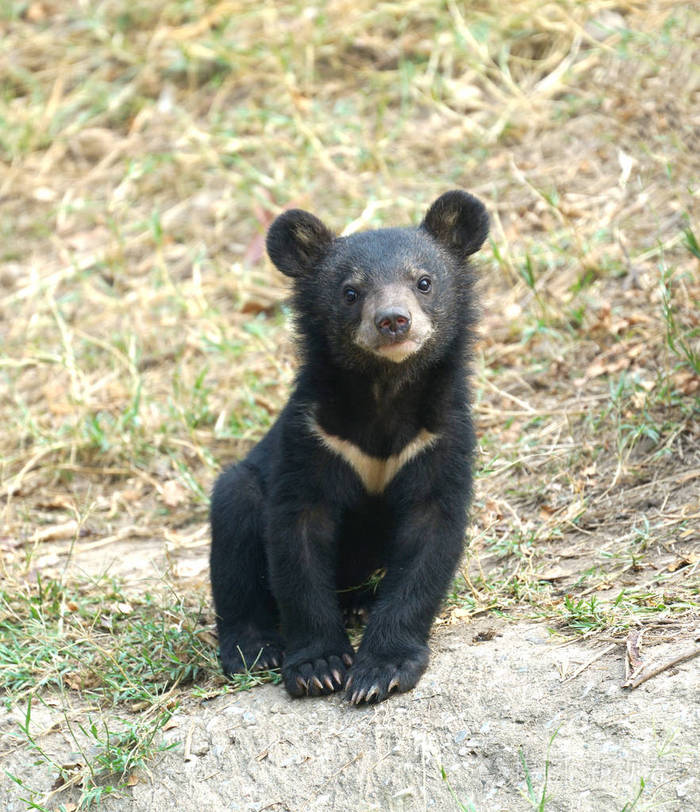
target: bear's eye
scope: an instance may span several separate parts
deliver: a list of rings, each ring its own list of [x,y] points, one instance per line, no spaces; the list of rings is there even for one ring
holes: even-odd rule
[[[417,286],[418,290],[423,293],[427,293],[431,290],[432,284],[431,280],[426,275],[418,281]]]
[[[346,287],[343,292],[343,295],[346,302],[350,304],[355,302],[358,297],[358,293],[354,288],[350,287]]]

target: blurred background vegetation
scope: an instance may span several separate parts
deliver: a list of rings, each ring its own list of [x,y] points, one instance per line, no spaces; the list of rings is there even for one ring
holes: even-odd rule
[[[242,455],[266,431],[287,395],[295,371],[285,283],[264,255],[264,230],[285,206],[310,209],[339,231],[418,222],[431,199],[452,187],[466,188],[486,202],[492,218],[491,238],[478,257],[483,318],[474,366],[476,414],[481,445],[470,549],[441,622],[461,622],[475,614],[542,617],[561,634],[601,635],[616,641],[641,628],[650,640],[680,638],[697,623],[700,541],[700,255],[698,220],[700,145],[700,16],[694,2],[622,0],[498,2],[333,0],[311,3],[234,0],[1,0],[0,5],[0,412],[1,684],[15,697],[27,697],[50,685],[141,714],[109,768],[124,775],[148,753],[181,684],[195,680],[202,694],[225,689],[217,673],[207,582],[207,495],[220,466]],[[101,791],[85,770],[62,780]]]
[[[573,583],[597,590],[611,584],[609,559],[642,578],[651,549],[675,563],[674,578],[695,571],[698,536],[700,351],[698,246],[699,16],[694,4],[678,2],[375,2],[275,3],[184,0],[58,2],[5,2],[0,13],[0,229],[0,373],[2,536],[6,576],[32,582],[37,572],[127,575],[128,584],[174,575],[206,589],[207,494],[220,465],[236,458],[266,431],[286,396],[295,371],[285,283],[264,255],[265,227],[287,205],[311,209],[339,231],[419,221],[429,201],[450,187],[467,188],[488,203],[493,233],[479,260],[483,317],[475,370],[475,405],[482,444],[471,551],[481,567],[492,560],[501,576],[492,596],[483,567],[467,591],[469,611],[528,598],[558,607]],[[562,569],[562,550],[578,563]]]
[[[242,455],[268,428],[288,393],[295,363],[286,302],[289,289],[264,255],[264,230],[285,206],[309,208],[339,231],[418,222],[431,199],[456,186],[483,198],[492,216],[491,239],[478,257],[483,316],[473,373],[481,450],[470,552],[445,621],[487,611],[536,613],[575,631],[621,633],[642,621],[673,632],[696,616],[700,504],[700,291],[698,214],[700,17],[694,3],[568,0],[501,2],[331,0],[317,3],[184,0],[27,0],[4,0],[0,6],[0,484],[6,608],[14,624],[27,613],[12,602],[37,597],[37,573],[61,583],[107,575],[119,584],[112,605],[129,605],[120,590],[168,587],[203,608],[195,623],[210,623],[207,592],[207,493],[221,465]]]

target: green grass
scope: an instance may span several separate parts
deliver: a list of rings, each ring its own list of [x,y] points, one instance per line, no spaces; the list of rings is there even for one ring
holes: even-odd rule
[[[12,738],[23,743],[35,754],[35,763],[47,767],[57,778],[52,792],[25,786],[21,777],[7,773],[22,789],[29,808],[50,809],[49,798],[71,788],[77,789],[78,809],[91,808],[108,794],[124,793],[134,772],[160,753],[180,743],[163,744],[160,735],[185,691],[206,700],[231,691],[247,690],[264,682],[279,681],[279,672],[244,673],[225,681],[218,666],[214,639],[208,631],[208,609],[172,592],[126,596],[118,582],[106,579],[66,585],[58,581],[37,579],[35,584],[0,592],[0,685],[7,710],[26,704],[26,712]],[[59,725],[79,755],[67,765],[57,761],[41,743],[32,721],[32,709],[48,695],[60,697],[64,710]],[[86,710],[76,720],[75,697]],[[73,694],[69,715],[67,695]]]
[[[160,753],[177,747],[177,742],[169,745],[158,744],[155,739],[173,714],[168,710],[160,710],[135,722],[112,718],[108,721],[103,717],[97,722],[88,715],[85,723],[73,722],[66,716],[64,720],[67,733],[79,755],[79,759],[69,764],[60,763],[45,750],[32,731],[32,701],[28,700],[24,720],[17,725],[35,758],[35,763],[49,767],[56,776],[52,791],[48,793],[27,786],[22,779],[6,771],[7,775],[21,788],[25,796],[20,798],[29,808],[46,811],[54,807],[51,798],[71,787],[79,788],[78,806],[72,805],[73,809],[88,809],[99,805],[101,800],[109,795],[122,794],[134,772]],[[63,805],[59,805],[59,811],[67,808]]]
[[[216,653],[210,644],[201,639],[205,609],[186,604],[181,598],[170,602],[167,595],[155,597],[147,593],[140,598],[126,597],[117,583],[106,579],[67,586],[57,581],[38,578],[35,584],[18,593],[14,590],[0,590],[0,687],[16,702],[44,688],[77,689],[86,698],[104,704],[128,703],[132,705],[156,703],[175,687],[205,680],[218,672]]]
[[[551,798],[547,796],[547,789],[549,778],[549,770],[551,765],[550,758],[550,752],[554,741],[559,731],[558,727],[550,738],[547,746],[545,758],[544,772],[541,789],[537,790],[535,789],[533,780],[522,748],[519,749],[518,755],[525,777],[526,789],[526,793],[523,793],[533,809],[537,812],[544,812],[548,802]]]
[[[154,759],[164,720],[181,697],[205,698],[278,678],[276,674],[242,675],[228,684],[219,676],[208,596],[201,585],[178,575],[178,565],[205,560],[208,493],[221,466],[243,455],[268,429],[286,398],[296,370],[285,283],[264,258],[264,230],[286,205],[313,210],[338,230],[418,223],[428,203],[451,186],[467,188],[485,200],[493,221],[489,245],[477,258],[483,314],[475,356],[474,409],[481,449],[468,555],[445,608],[466,620],[477,613],[545,621],[558,635],[624,638],[630,628],[643,626],[661,637],[697,625],[700,599],[693,575],[698,549],[696,491],[700,441],[700,276],[696,184],[698,171],[692,83],[676,81],[695,70],[697,11],[691,2],[662,3],[652,9],[606,2],[481,4],[339,2],[311,10],[299,2],[218,4],[200,0],[108,1],[86,5],[6,2],[0,10],[0,150],[3,156],[0,268],[0,539],[0,683],[10,703],[79,699],[102,712],[73,726],[77,738],[106,755],[81,759],[79,795],[84,806],[120,785],[131,766]],[[89,553],[107,538],[103,552],[125,570],[108,579]],[[143,562],[140,543],[159,544],[168,577]],[[153,587],[134,596],[134,578]],[[110,707],[124,723],[111,725]]]

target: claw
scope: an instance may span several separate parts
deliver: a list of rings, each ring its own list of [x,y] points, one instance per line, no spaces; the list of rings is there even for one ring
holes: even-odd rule
[[[297,676],[296,681],[297,685],[306,693],[308,694],[309,687],[307,682],[301,676]]]
[[[360,689],[360,690],[356,692],[356,697],[355,704],[359,705],[360,703],[364,701],[366,697],[365,696],[366,692],[364,689]]]
[[[347,667],[352,666],[353,660],[352,656],[346,653],[342,654],[342,658]]]
[[[395,676],[390,682],[388,686],[388,693],[390,693],[395,689],[399,687],[399,680],[398,676]]]
[[[334,691],[335,687],[331,678],[329,675],[325,675],[323,681],[325,685],[330,691]]]
[[[320,690],[323,690],[323,685],[319,679],[314,674],[311,678],[311,682]]]
[[[347,679],[344,686],[346,690],[350,688],[352,684],[353,680],[353,676],[354,675],[350,674]]]
[[[336,669],[331,669],[331,673],[336,682],[338,686],[342,686],[342,678],[340,672]]]
[[[377,684],[373,684],[365,696],[365,701],[369,702],[374,696],[378,696],[379,692],[379,687]]]
[[[358,704],[358,698],[359,692],[357,689],[353,694],[350,700],[351,704]]]

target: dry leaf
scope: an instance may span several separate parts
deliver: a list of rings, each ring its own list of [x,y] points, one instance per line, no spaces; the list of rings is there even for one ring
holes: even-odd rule
[[[83,682],[80,674],[76,672],[67,672],[63,674],[63,681],[70,689],[75,690],[79,690],[83,688]]]
[[[696,562],[697,559],[696,556],[690,555],[686,557],[682,557],[678,558],[669,564],[666,569],[670,572],[674,572],[682,568],[690,565]]]
[[[185,489],[178,480],[173,479],[167,481],[160,489],[160,496],[165,505],[169,507],[175,507],[187,501],[187,493]]]
[[[208,560],[205,558],[201,559],[187,560],[182,560],[175,563],[172,569],[173,574],[177,577],[184,578],[196,577],[206,571],[208,567]]]
[[[472,613],[469,609],[462,607],[457,607],[451,611],[451,617],[456,618],[465,618],[470,617]]]
[[[54,540],[69,539],[75,538],[80,529],[79,523],[74,519],[64,523],[43,527],[36,531],[32,538],[32,542],[42,542]]]
[[[204,629],[196,632],[196,636],[205,643],[213,648],[218,649],[218,640],[217,636],[208,630]]]
[[[553,581],[562,579],[569,576],[573,573],[559,566],[552,566],[551,568],[543,570],[543,571],[537,574],[537,579],[541,581]]]

